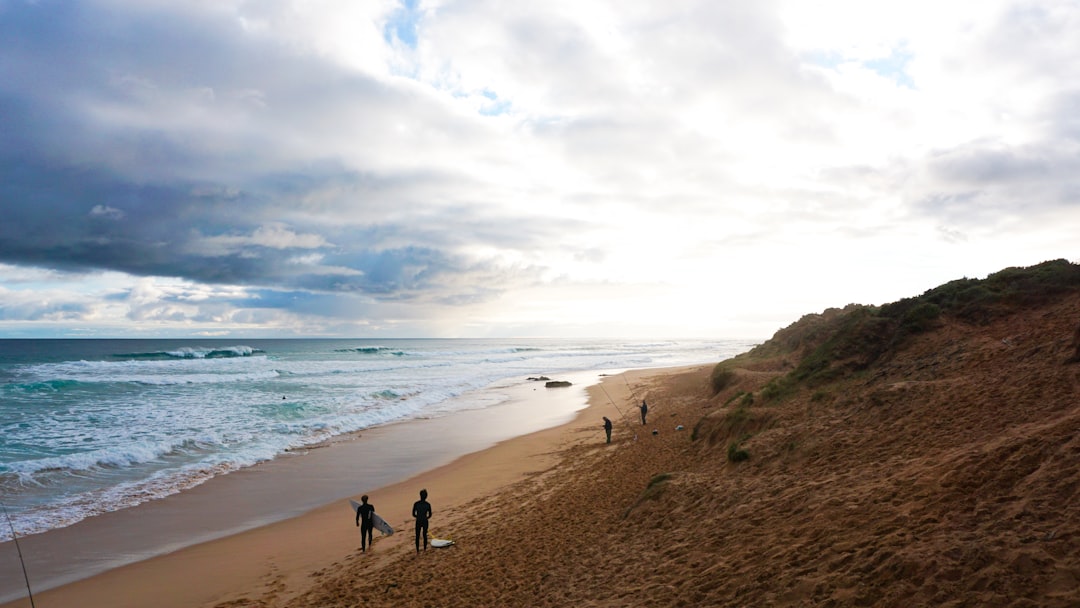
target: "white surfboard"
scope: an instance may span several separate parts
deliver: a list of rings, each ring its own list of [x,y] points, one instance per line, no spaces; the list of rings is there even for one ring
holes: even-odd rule
[[[441,539],[430,539],[430,545],[435,548],[442,548],[451,546],[455,544],[453,540]]]
[[[372,519],[374,528],[378,530],[385,535],[392,535],[394,532],[393,528],[380,516],[377,514],[373,514]]]
[[[393,528],[380,516],[376,512],[372,516],[373,527],[385,535],[392,535],[394,532]],[[354,500],[350,500],[350,505],[353,507],[354,515],[359,509],[362,504]]]

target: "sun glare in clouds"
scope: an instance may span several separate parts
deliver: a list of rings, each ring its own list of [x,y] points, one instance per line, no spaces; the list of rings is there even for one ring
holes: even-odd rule
[[[0,56],[5,56],[0,151],[0,335],[683,336],[764,337],[807,313],[850,303],[879,304],[920,293],[946,281],[1059,258],[1077,259],[1075,235],[1080,228],[1080,138],[1074,82],[1080,81],[1080,6],[1070,0],[961,2],[824,0],[747,3],[562,0],[538,3],[442,0],[273,2],[88,0],[83,3],[8,3],[0,24]]]

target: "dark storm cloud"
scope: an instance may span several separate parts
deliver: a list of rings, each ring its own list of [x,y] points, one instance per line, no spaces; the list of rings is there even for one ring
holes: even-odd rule
[[[916,257],[934,260],[943,279],[1066,255],[1080,210],[1080,111],[1073,6],[1052,2],[936,6],[885,2],[870,9],[841,2],[813,8],[797,3],[648,2],[509,3],[493,0],[439,3],[264,0],[0,0],[0,275],[0,301],[9,319],[62,319],[68,327],[109,326],[126,330],[281,331],[316,335],[410,328],[414,335],[487,334],[486,318],[507,328],[543,327],[556,317],[628,327],[703,302],[701,282],[721,260],[754,252],[733,281],[746,284],[786,270],[805,251],[838,261],[857,249],[864,271],[843,268],[793,299],[784,285],[759,285],[753,302],[727,298],[677,319],[686,332],[718,327],[739,306],[814,310],[828,293],[848,301],[890,301],[928,280]],[[660,285],[646,298],[624,301],[627,285]],[[851,275],[889,277],[889,281],[851,283]]]
[[[318,140],[338,136],[374,159],[394,120],[410,120],[431,110],[407,93],[391,91],[371,78],[249,32],[218,14],[109,3],[5,2],[0,11],[0,262],[74,271],[106,269],[142,276],[176,277],[207,283],[256,285],[283,289],[366,294],[388,299],[414,299],[425,289],[446,289],[445,299],[476,297],[466,278],[477,276],[478,266],[447,250],[464,236],[508,242],[506,229],[471,216],[466,206],[433,200],[465,179],[433,168],[411,171],[347,167]],[[275,225],[282,238],[258,237],[267,225]],[[530,228],[516,226],[516,240],[528,243]]]

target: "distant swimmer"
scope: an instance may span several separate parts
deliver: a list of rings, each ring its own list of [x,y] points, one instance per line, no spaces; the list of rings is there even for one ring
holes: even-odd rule
[[[361,497],[361,505],[356,511],[356,523],[361,529],[362,552],[366,552],[367,546],[372,545],[374,523],[373,519],[374,513],[374,506],[368,503],[369,498],[366,494]]]
[[[613,426],[611,420],[606,417],[603,417],[604,422],[603,427],[605,431],[606,435],[606,443],[610,444],[611,440],[611,435]]]
[[[420,544],[421,534],[423,537],[423,545],[425,552],[428,545],[428,538],[429,520],[432,514],[431,504],[426,501],[428,493],[426,489],[422,489],[419,494],[421,499],[413,504],[412,515],[415,519],[415,541],[417,554],[420,550]]]
[[[646,425],[646,417],[648,410],[648,406],[645,400],[643,398],[640,408],[641,417],[642,425]]]

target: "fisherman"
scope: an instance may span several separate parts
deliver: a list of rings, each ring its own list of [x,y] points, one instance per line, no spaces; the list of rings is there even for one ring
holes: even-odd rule
[[[373,523],[374,507],[368,501],[369,497],[364,494],[361,498],[362,504],[357,508],[356,515],[356,525],[360,527],[362,546],[362,552],[366,552],[367,545],[373,545],[373,535],[374,521]]]
[[[610,444],[611,440],[611,435],[613,426],[611,420],[606,417],[603,417],[604,422],[603,427],[605,431],[606,435],[606,443]]]
[[[415,538],[416,552],[420,553],[420,541],[422,532],[424,550],[426,551],[428,544],[428,539],[429,519],[432,514],[431,504],[426,501],[428,493],[425,488],[419,491],[420,500],[414,503],[412,511],[412,515],[415,519]]]
[[[646,424],[646,417],[648,410],[648,406],[645,400],[643,398],[640,408],[641,418],[643,427]]]

